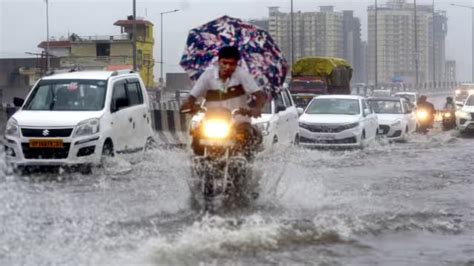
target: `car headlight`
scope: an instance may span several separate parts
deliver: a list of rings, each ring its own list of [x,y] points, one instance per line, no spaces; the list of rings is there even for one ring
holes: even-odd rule
[[[5,134],[6,136],[10,136],[19,137],[19,129],[18,124],[16,120],[12,118],[10,118],[7,123],[6,125]]]
[[[81,122],[77,125],[74,136],[77,137],[90,135],[98,133],[100,129],[100,123],[99,119],[95,118],[93,119],[89,119]]]
[[[391,124],[392,127],[396,126],[400,126],[401,125],[401,121],[399,120]]]
[[[228,137],[230,133],[230,126],[228,122],[228,121],[216,119],[211,119],[213,120],[206,120],[203,125],[202,131],[203,135],[207,138],[214,139],[224,139]]]
[[[310,125],[300,122],[299,123],[299,127],[307,129],[311,126]]]
[[[262,135],[264,135],[265,136],[269,134],[270,122],[261,122],[263,123],[258,123],[254,125],[261,131]]]
[[[469,95],[474,94],[474,89],[473,91],[472,89],[468,91],[469,93]]]

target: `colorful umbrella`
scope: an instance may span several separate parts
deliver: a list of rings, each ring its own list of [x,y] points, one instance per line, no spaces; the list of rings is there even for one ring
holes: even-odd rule
[[[186,46],[180,62],[180,64],[185,70],[193,81],[196,81],[208,66],[217,61],[217,55],[220,48],[226,46],[234,46],[238,47],[241,53],[241,66],[250,72],[256,81],[258,85],[271,91],[277,91],[284,81],[288,70],[288,64],[277,45],[272,38],[266,31],[239,19],[226,16],[223,16],[190,31],[187,40]]]

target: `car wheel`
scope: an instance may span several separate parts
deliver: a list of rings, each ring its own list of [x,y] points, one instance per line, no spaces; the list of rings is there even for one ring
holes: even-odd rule
[[[112,141],[109,139],[107,139],[104,144],[102,151],[100,162],[101,165],[103,166],[107,158],[114,157],[114,149]]]

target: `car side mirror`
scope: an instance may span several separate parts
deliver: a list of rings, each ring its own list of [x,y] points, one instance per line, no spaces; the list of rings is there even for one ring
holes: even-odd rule
[[[282,111],[285,111],[286,109],[286,107],[281,105],[279,105],[278,107],[277,105],[276,112],[278,113]]]
[[[112,111],[114,112],[124,108],[125,106],[126,108],[129,104],[129,102],[128,98],[119,98],[115,100],[115,106],[113,110]]]
[[[304,109],[300,107],[297,107],[297,112],[300,117],[304,112]]]
[[[24,103],[24,99],[16,97],[13,98],[13,103],[15,107],[21,107]]]

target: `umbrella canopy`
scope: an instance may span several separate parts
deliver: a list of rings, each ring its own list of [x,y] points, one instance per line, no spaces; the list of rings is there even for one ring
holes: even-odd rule
[[[269,34],[264,30],[252,24],[246,23],[239,19],[226,16],[223,16],[190,31],[187,40],[185,49],[181,59],[180,64],[185,70],[193,81],[196,81],[208,66],[217,61],[217,56],[219,49],[225,46],[237,46],[241,54],[240,65],[250,72],[259,86],[271,91],[277,91],[284,81],[288,70],[288,64],[277,45]]]

